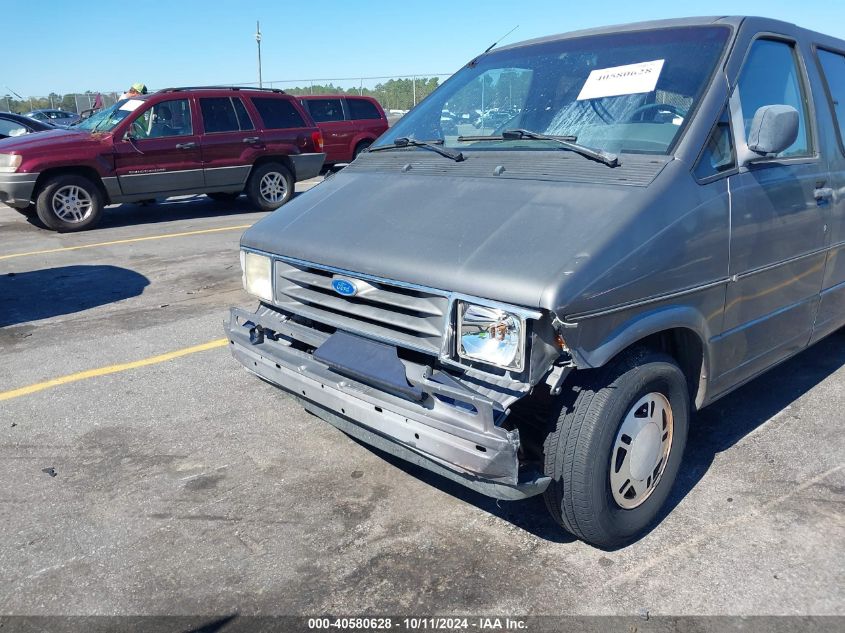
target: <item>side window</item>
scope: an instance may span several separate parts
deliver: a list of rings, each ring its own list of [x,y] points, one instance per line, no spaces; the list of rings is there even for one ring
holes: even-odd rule
[[[778,155],[784,157],[808,155],[810,148],[808,135],[806,97],[800,77],[793,46],[787,43],[773,40],[760,39],[753,43],[738,83],[739,93],[747,138],[753,118],[758,108],[768,105],[788,105],[793,107],[799,112],[799,126],[798,137],[794,144]]]
[[[730,116],[729,109],[726,107],[712,132],[695,168],[694,173],[697,179],[701,180],[734,168],[736,164],[735,150],[731,133]]]
[[[841,143],[845,146],[845,138],[843,138],[843,130],[845,130],[845,56],[820,49],[817,54],[822,67],[822,73],[834,111]]]
[[[228,97],[223,97],[219,98],[200,98],[199,100],[203,121],[204,129],[206,133],[214,133],[236,131],[240,130],[238,120],[232,100]]]
[[[304,121],[302,117],[289,100],[284,98],[253,98],[252,101],[259,113],[266,129],[279,129],[305,127]]]
[[[233,97],[232,102],[234,106],[240,129],[243,130],[253,130],[254,126],[250,117],[241,99]]]
[[[190,103],[188,99],[178,99],[158,103],[141,113],[130,126],[130,130],[137,139],[159,138],[163,137],[192,135],[193,131],[190,109]]]
[[[381,115],[375,105],[369,101],[362,99],[347,98],[347,103],[350,113],[350,118],[353,120],[360,120],[381,119]]]
[[[27,129],[19,123],[4,119],[0,119],[0,137],[4,136],[11,137],[20,136],[27,133]]]
[[[310,99],[303,101],[307,106],[310,113],[315,122],[338,121],[344,120],[344,116],[341,101],[340,99]]]

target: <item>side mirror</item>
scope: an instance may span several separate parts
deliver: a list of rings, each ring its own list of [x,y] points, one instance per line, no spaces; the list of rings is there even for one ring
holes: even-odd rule
[[[756,112],[752,121],[747,140],[748,149],[761,156],[777,154],[791,146],[797,140],[799,124],[799,113],[794,107],[786,105],[770,105],[759,108]]]

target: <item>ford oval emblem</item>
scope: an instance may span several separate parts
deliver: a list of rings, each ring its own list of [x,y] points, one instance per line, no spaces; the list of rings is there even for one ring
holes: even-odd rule
[[[341,278],[334,278],[331,283],[332,287],[339,295],[347,297],[354,297],[358,292],[358,288],[353,281]]]

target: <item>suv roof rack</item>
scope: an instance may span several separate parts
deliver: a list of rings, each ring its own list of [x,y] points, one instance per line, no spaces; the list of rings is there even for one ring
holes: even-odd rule
[[[239,91],[243,90],[273,92],[273,93],[286,94],[284,90],[276,88],[264,88],[235,86],[218,86],[211,85],[207,86],[195,86],[175,87],[167,88],[157,91],[165,93],[168,92],[191,91],[210,90],[232,90]]]

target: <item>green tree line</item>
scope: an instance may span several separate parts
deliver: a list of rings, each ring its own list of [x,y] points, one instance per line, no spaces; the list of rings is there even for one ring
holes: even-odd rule
[[[395,109],[408,110],[438,87],[440,83],[439,77],[417,77],[416,79],[410,78],[393,79],[377,84],[373,87],[357,87],[343,88],[330,83],[284,88],[286,92],[295,95],[320,94],[344,94],[369,96],[377,99],[386,110]],[[9,93],[0,97],[0,110],[8,110],[14,112],[26,112],[37,109],[54,108],[75,112],[86,109],[94,102],[97,91],[87,91],[83,93],[60,95],[56,93],[51,93],[45,97],[35,97],[19,99]],[[108,105],[114,102],[118,95],[111,93],[102,93],[104,103]]]
[[[440,79],[436,77],[418,77],[414,80],[413,78],[391,79],[383,83],[376,84],[373,88],[363,87],[342,88],[331,83],[325,84],[316,84],[305,86],[297,86],[292,88],[284,87],[285,91],[294,95],[323,94],[338,94],[361,95],[376,98],[385,110],[396,109],[407,110],[414,106],[414,102],[418,103],[439,86]]]

